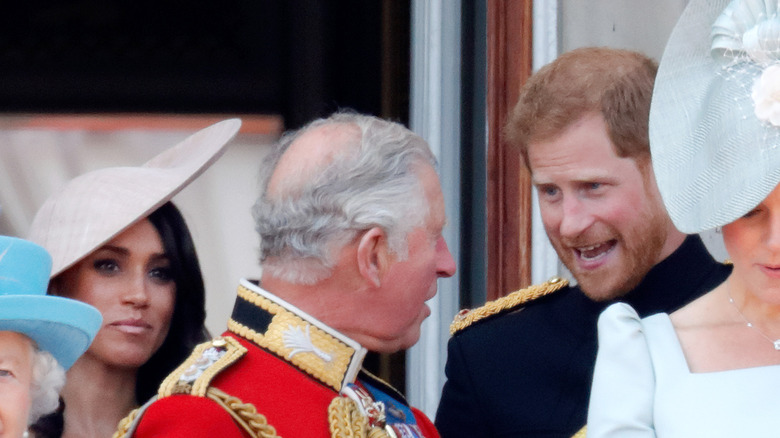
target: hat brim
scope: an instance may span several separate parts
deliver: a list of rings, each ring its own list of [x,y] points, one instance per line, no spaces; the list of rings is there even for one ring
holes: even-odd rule
[[[675,226],[684,233],[696,233],[733,222],[759,204],[780,183],[780,139],[777,128],[759,120],[754,113],[754,105],[750,92],[754,80],[762,71],[746,61],[730,69],[724,69],[724,64],[713,56],[711,32],[715,23],[731,0],[691,0],[674,28],[659,65],[652,101],[649,124],[650,146],[656,181],[665,206]]]
[[[102,169],[87,173],[71,180],[66,186],[46,200],[37,213],[31,226],[29,239],[47,249],[52,255],[52,278],[73,265],[167,202],[198,176],[224,153],[227,144],[239,131],[241,124],[240,119],[229,119],[210,126],[198,132],[139,167],[121,167]]]
[[[82,353],[87,350],[102,323],[102,315],[93,307],[75,300],[52,296],[9,295],[0,297],[0,331],[11,331],[24,334],[34,341],[39,349],[49,352],[65,370],[69,369]]]

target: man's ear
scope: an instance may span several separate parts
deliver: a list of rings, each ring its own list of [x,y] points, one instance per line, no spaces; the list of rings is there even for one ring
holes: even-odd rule
[[[364,233],[360,239],[357,250],[357,259],[359,271],[364,278],[376,287],[381,286],[381,280],[390,264],[390,257],[386,233],[384,230],[378,227],[373,227]]]

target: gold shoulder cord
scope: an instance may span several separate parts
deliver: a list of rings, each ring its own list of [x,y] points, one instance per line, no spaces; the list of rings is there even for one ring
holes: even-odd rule
[[[216,388],[209,387],[205,396],[214,401],[232,416],[235,422],[241,426],[251,437],[264,438],[281,438],[276,433],[275,428],[269,424],[265,416],[257,412],[255,407],[250,403],[243,403],[239,398],[231,396]]]
[[[487,303],[481,307],[471,310],[464,310],[456,316],[450,326],[450,334],[452,335],[478,321],[506,310],[516,307],[557,291],[565,287],[569,284],[568,280],[563,279],[559,277],[554,277],[544,283],[519,290],[499,299]]]
[[[257,413],[256,408],[251,403],[243,403],[239,398],[231,396],[224,392],[214,387],[207,388],[205,396],[215,402],[229,414],[238,425],[252,437],[259,438],[282,438],[276,432],[274,427],[270,425],[264,415]],[[112,438],[122,438],[126,436],[131,426],[138,416],[140,409],[135,409],[129,415],[122,419],[118,425],[117,431],[113,434]]]
[[[157,399],[178,394],[187,394],[198,397],[205,397],[215,402],[230,415],[237,424],[252,437],[259,438],[280,438],[276,433],[275,428],[269,424],[265,416],[257,412],[255,406],[250,403],[245,403],[238,398],[230,395],[210,385],[211,380],[219,373],[237,360],[246,353],[246,349],[232,338],[226,337],[217,339],[198,345],[187,360],[164,380],[158,392]],[[180,379],[187,369],[199,359],[205,350],[212,347],[226,348],[226,353],[210,366],[192,383],[184,383]],[[142,414],[141,408],[134,410],[118,424],[118,429],[111,438],[121,438],[125,437]]]
[[[384,430],[377,427],[369,426],[367,418],[362,414],[354,401],[346,397],[336,396],[331,402],[328,408],[328,419],[331,436],[333,438],[390,438],[389,434]]]
[[[137,408],[132,411],[118,423],[117,430],[112,436],[112,438],[122,438],[126,436],[131,425],[134,421],[140,409]]]

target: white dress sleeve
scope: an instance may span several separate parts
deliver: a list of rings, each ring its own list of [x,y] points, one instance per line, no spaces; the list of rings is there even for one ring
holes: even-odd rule
[[[598,324],[598,338],[599,346],[595,368],[588,414],[587,437],[647,438],[656,436],[653,423],[653,411],[655,380],[652,362],[640,318],[632,307],[622,302],[610,306],[601,314]]]

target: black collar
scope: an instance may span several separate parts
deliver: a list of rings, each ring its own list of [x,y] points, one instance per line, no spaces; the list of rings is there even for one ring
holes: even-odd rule
[[[689,235],[677,250],[652,268],[637,287],[619,299],[605,302],[593,302],[579,290],[577,295],[583,300],[582,304],[593,313],[597,314],[614,302],[625,302],[631,305],[642,318],[660,312],[669,313],[683,306],[719,285],[728,276],[731,267],[715,261],[698,235]]]

